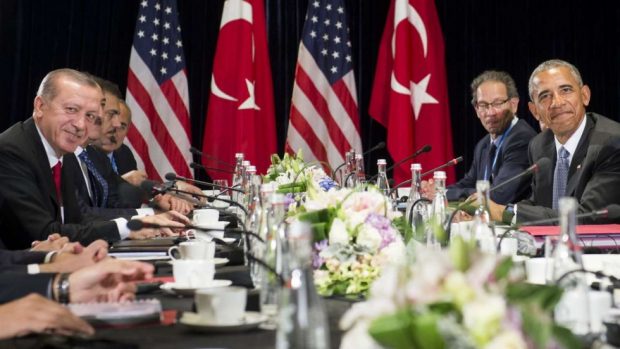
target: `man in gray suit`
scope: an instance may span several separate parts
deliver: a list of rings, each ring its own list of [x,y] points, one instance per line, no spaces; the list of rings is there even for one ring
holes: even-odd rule
[[[532,180],[532,194],[529,199],[505,206],[491,203],[490,207],[492,219],[508,222],[521,222],[558,217],[557,202],[560,197],[569,196],[578,199],[578,212],[588,212],[620,203],[620,124],[596,113],[586,113],[585,109],[589,103],[591,95],[589,87],[583,84],[579,71],[570,63],[560,60],[549,60],[539,65],[532,74],[529,81],[530,111],[550,128],[535,137],[530,143],[528,152],[531,164],[547,157],[552,165],[541,169]],[[583,222],[606,222],[601,218],[580,221]]]

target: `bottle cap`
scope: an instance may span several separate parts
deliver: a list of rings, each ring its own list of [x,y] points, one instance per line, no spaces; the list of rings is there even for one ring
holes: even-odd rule
[[[435,171],[433,177],[436,180],[441,179],[445,180],[446,178],[446,172],[444,171]]]
[[[377,161],[377,165],[386,165],[386,160],[384,159],[378,159]]]
[[[421,171],[422,169],[421,164],[417,163],[415,163],[411,165],[410,170],[414,170]]]

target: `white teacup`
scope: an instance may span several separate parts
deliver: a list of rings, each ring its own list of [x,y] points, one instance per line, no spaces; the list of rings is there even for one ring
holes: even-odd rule
[[[547,277],[547,262],[546,258],[531,258],[525,261],[525,266],[527,278],[527,282],[534,284],[545,284]]]
[[[214,207],[221,208],[226,208],[230,206],[231,205],[227,202],[219,200],[213,200],[212,204]],[[231,199],[230,195],[218,195],[217,198],[220,198],[224,200],[231,200]]]
[[[208,260],[214,258],[215,250],[215,243],[210,241],[202,240],[195,240],[193,241],[188,241],[182,242],[177,246],[172,246],[168,251],[169,256],[173,259],[196,260]],[[181,258],[176,258],[173,253],[175,250],[179,252]]]
[[[508,256],[516,256],[518,251],[518,242],[517,238],[513,237],[504,237],[501,241],[500,249],[500,253],[503,255]]]
[[[246,288],[240,287],[217,287],[219,288],[203,289],[197,290],[195,294],[195,300],[197,312],[202,318],[210,323],[223,324],[235,324],[240,323],[243,319],[245,312],[247,296],[247,292]]]
[[[193,219],[192,221],[194,225],[208,224],[219,221],[219,211],[215,209],[198,209],[193,211]]]
[[[212,281],[214,277],[215,269],[213,260],[186,260],[172,260],[173,270],[173,274],[176,284],[180,287],[199,288],[208,286]]]

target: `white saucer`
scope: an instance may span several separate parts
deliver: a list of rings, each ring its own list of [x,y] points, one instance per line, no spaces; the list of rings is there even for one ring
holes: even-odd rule
[[[204,332],[232,332],[248,330],[258,327],[259,325],[267,320],[268,317],[258,312],[245,312],[244,318],[237,323],[227,324],[219,324],[203,319],[199,314],[192,312],[184,312],[182,316],[179,320],[179,323],[185,327],[192,330]]]
[[[221,240],[228,244],[233,243],[237,240],[236,239],[231,237],[225,237],[220,239]]]
[[[171,282],[165,283],[160,286],[161,289],[169,293],[174,294],[188,296],[194,295],[195,291],[199,289],[211,288],[231,286],[232,282],[231,280],[219,279],[213,279],[209,284],[198,287],[188,287],[190,286],[176,284],[175,282]]]
[[[222,258],[216,257],[211,260],[214,264],[215,266],[219,266],[227,264],[229,261],[229,259],[227,258]],[[172,265],[174,260],[171,260],[167,263],[171,265]],[[170,259],[169,257],[168,259]]]
[[[228,221],[214,221],[212,222],[204,223],[200,223],[194,224],[195,227],[206,230],[224,230],[226,226],[230,224],[230,222]]]

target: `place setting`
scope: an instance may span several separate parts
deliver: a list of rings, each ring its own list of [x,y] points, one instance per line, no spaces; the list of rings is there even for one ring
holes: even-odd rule
[[[196,291],[194,299],[195,299],[196,312],[184,312],[178,322],[178,324],[187,329],[192,331],[203,332],[234,332],[254,329],[267,320],[266,316],[258,312],[246,311],[247,293],[247,288],[233,286],[208,289],[200,289]]]

